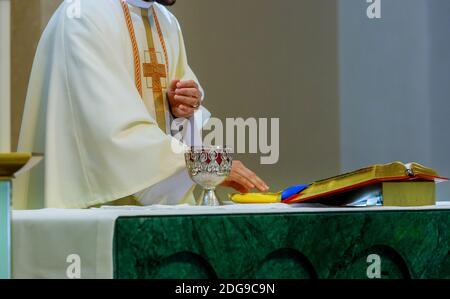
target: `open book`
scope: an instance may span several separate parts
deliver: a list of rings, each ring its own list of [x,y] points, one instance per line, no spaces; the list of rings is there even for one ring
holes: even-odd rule
[[[282,198],[282,193],[252,194],[235,194],[230,197],[232,201],[239,203],[258,203],[279,202],[290,203],[313,202],[319,199],[359,189],[371,185],[386,182],[408,182],[412,181],[435,182],[439,182],[449,180],[442,177],[434,170],[417,163],[412,163],[406,164],[399,162],[394,162],[389,164],[380,164],[371,166],[334,177],[314,182],[302,191],[287,198]]]
[[[319,197],[324,197],[370,185],[376,183],[402,181],[430,181],[439,182],[448,180],[442,177],[434,170],[417,163],[410,163],[406,164],[398,162],[387,164],[380,164],[371,166],[335,177],[315,182],[311,186],[300,193],[285,200],[286,203],[295,203],[314,200]]]

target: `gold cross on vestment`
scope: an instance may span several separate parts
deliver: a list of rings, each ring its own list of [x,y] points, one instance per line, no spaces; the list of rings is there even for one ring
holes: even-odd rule
[[[147,83],[147,87],[152,90],[157,123],[159,127],[163,132],[167,132],[166,117],[166,102],[163,88],[167,88],[167,82],[169,75],[167,65],[168,61],[166,49],[164,41],[156,14],[156,10],[152,9],[155,23],[163,50],[165,55],[164,56],[165,60],[161,58],[162,63],[159,63],[155,45],[153,38],[152,26],[151,26],[148,9],[142,9],[141,13],[145,29],[147,40],[148,50],[145,51],[143,67],[143,75]],[[151,81],[151,88],[149,85],[149,81]]]
[[[150,62],[143,63],[143,75],[147,80],[151,79],[152,83],[152,89],[154,93],[163,93],[163,87],[161,79],[167,80],[166,65],[159,63],[157,58],[157,54],[154,48],[150,48],[148,52],[150,56]]]
[[[157,51],[156,53],[155,48],[151,48],[145,53],[150,55],[150,62],[143,62],[143,75],[147,82],[147,87],[152,89],[155,107],[156,118],[159,128],[165,132],[166,132],[166,112],[164,94],[163,88],[167,87],[166,83],[163,87],[163,82],[166,82],[168,76],[167,73],[166,65],[158,62]],[[149,81],[151,81],[151,86],[149,86]]]

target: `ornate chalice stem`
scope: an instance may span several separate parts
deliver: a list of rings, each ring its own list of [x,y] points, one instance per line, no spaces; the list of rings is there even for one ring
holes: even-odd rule
[[[215,192],[215,188],[211,188],[213,189],[204,189],[203,193],[202,191],[202,195],[197,201],[197,205],[202,206],[219,206],[223,205],[222,201],[217,197]]]

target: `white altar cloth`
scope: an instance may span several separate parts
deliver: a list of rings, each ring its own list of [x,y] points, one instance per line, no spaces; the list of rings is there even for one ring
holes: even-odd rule
[[[81,278],[87,279],[98,278],[113,279],[113,241],[115,221],[118,217],[127,216],[198,215],[249,214],[298,213],[333,212],[416,210],[423,210],[450,209],[450,202],[431,207],[398,208],[392,207],[352,208],[332,208],[314,205],[296,205],[290,206],[282,204],[258,205],[228,205],[221,207],[165,206],[137,207],[106,207],[98,209],[78,210],[49,209],[32,211],[13,211],[13,278],[55,278],[62,279],[67,278],[67,270],[73,261],[66,261],[69,256],[77,255],[80,259]]]

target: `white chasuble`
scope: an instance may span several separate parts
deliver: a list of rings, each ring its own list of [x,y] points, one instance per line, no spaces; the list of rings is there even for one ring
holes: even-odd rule
[[[167,87],[171,80],[198,80],[188,65],[183,38],[176,18],[164,7],[158,4],[144,3],[150,7],[144,13],[141,7],[128,5],[139,54],[142,90],[137,89],[134,51],[121,0],[80,0],[81,16],[69,15],[71,2],[63,2],[50,21],[40,41],[33,66],[24,113],[18,151],[45,153],[45,161],[29,174],[19,178],[14,187],[14,209],[56,208],[85,208],[106,203],[132,195],[136,195],[143,204],[174,204],[192,202],[193,183],[188,178],[183,153],[172,151],[174,139],[170,134],[171,117],[166,96]],[[202,107],[192,119],[178,122],[195,130],[186,132],[185,141],[189,142],[209,117],[209,112]],[[154,52],[149,49],[148,33],[153,37]],[[143,1],[129,0],[136,5]],[[150,27],[146,28],[145,17]]]

